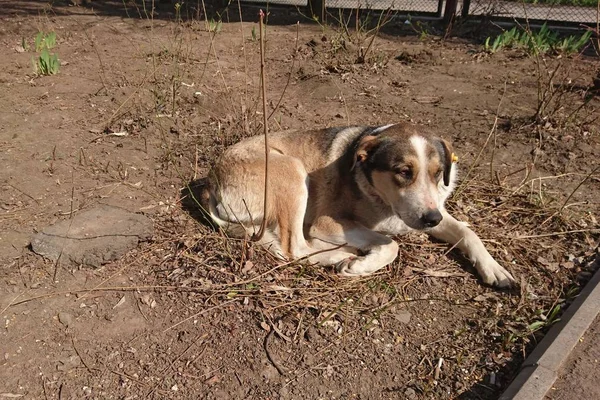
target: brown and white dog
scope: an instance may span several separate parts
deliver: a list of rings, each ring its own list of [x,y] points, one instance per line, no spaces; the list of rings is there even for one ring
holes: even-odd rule
[[[370,274],[391,263],[398,256],[398,245],[390,236],[401,235],[414,230],[422,230],[435,237],[458,247],[469,257],[485,283],[501,287],[509,287],[514,280],[510,273],[494,260],[476,234],[463,223],[456,220],[444,209],[444,203],[454,188],[457,179],[451,144],[408,122],[377,127],[349,127],[320,130],[276,133],[269,136],[269,178],[267,229],[261,243],[278,256],[291,259],[307,257],[309,262],[335,266],[340,274],[350,276]],[[232,236],[241,237],[256,232],[263,218],[264,175],[265,161],[263,135],[244,140],[227,149],[210,172],[208,189],[203,193],[203,204],[213,221]]]

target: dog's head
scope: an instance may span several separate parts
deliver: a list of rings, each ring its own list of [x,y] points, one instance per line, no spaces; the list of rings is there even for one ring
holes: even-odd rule
[[[362,189],[374,194],[387,204],[412,229],[426,229],[438,225],[442,219],[441,209],[453,189],[456,175],[451,145],[447,141],[429,134],[417,126],[406,124],[399,124],[376,129],[360,139],[355,149],[355,163],[353,168],[364,178],[359,180]]]

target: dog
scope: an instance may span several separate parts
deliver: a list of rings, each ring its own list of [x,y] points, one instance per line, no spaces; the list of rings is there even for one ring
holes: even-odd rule
[[[307,131],[286,131],[268,135],[269,151],[267,210],[264,216],[265,159],[264,136],[250,137],[228,148],[217,161],[209,173],[207,186],[200,201],[212,220],[231,237],[246,237],[256,232],[262,221],[266,217],[266,229],[260,243],[274,254],[284,259],[306,259],[311,263],[334,267],[340,275],[357,276],[370,274],[393,262],[398,255],[399,246],[392,237],[414,231],[424,231],[436,238],[459,248],[471,261],[484,283],[499,287],[510,287],[514,282],[513,276],[493,259],[478,236],[464,223],[458,221],[445,210],[444,203],[455,187],[457,176],[456,160],[449,142],[429,132],[423,127],[408,123],[399,123],[376,127],[346,127]]]

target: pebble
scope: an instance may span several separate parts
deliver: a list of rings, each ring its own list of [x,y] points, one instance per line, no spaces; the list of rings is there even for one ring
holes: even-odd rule
[[[407,399],[412,400],[417,398],[417,395],[414,389],[411,388],[407,388],[404,393]]]
[[[412,314],[409,312],[404,311],[396,314],[394,316],[397,321],[403,324],[409,324],[410,320],[411,320]]]
[[[65,312],[61,312],[58,314],[58,318],[61,324],[68,328],[69,327],[73,324],[74,320],[74,317],[70,314]]]

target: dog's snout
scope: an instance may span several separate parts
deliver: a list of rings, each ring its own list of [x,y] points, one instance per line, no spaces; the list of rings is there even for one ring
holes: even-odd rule
[[[442,215],[438,209],[433,209],[426,212],[422,215],[421,220],[425,227],[434,227],[438,225],[441,221],[443,217],[442,216]]]

